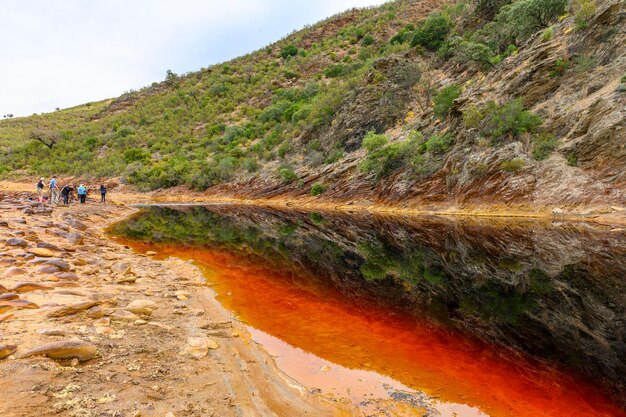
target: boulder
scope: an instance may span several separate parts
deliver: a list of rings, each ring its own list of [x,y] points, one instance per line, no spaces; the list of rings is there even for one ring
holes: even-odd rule
[[[26,358],[38,355],[44,355],[52,359],[71,359],[75,358],[82,362],[89,360],[95,357],[97,352],[96,346],[92,343],[79,340],[67,340],[46,344],[26,352],[20,357]]]

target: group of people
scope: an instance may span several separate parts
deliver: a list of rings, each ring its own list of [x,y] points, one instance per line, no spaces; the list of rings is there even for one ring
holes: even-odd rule
[[[39,202],[43,202],[47,199],[52,204],[58,204],[61,196],[63,199],[63,204],[67,205],[75,199],[74,192],[76,191],[79,200],[81,204],[85,204],[88,193],[91,190],[82,183],[77,187],[69,184],[60,188],[56,176],[53,176],[48,185],[49,189],[48,196],[46,197],[44,190],[46,186],[44,177],[40,178],[36,186]],[[107,190],[104,184],[100,184],[101,203],[105,203]]]

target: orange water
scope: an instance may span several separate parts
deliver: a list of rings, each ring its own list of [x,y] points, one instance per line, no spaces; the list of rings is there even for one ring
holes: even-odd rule
[[[428,319],[418,319],[381,307],[361,306],[318,280],[305,279],[301,276],[279,271],[246,257],[212,249],[129,243],[138,250],[158,250],[161,256],[173,256],[194,260],[203,268],[221,303],[243,321],[266,334],[265,341],[271,344],[275,337],[304,351],[296,360],[282,359],[294,372],[318,386],[326,384],[320,373],[306,371],[312,364],[302,359],[311,354],[344,368],[374,372],[408,387],[425,392],[439,401],[467,405],[466,415],[486,414],[495,417],[515,416],[526,417],[558,416],[579,417],[601,416],[626,417],[626,413],[615,406],[593,386],[549,366],[446,329]],[[334,377],[330,372],[328,385],[341,384],[341,378]]]

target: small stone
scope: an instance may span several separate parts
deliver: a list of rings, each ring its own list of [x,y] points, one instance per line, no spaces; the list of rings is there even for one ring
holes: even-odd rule
[[[146,320],[138,319],[140,320],[135,320],[133,323],[134,325],[139,326],[147,324],[147,321]]]
[[[187,345],[186,352],[196,359],[200,359],[206,356],[208,352],[209,348],[208,343],[209,339],[203,336],[192,336],[187,339]]]
[[[43,266],[39,266],[36,270],[37,273],[46,274],[51,274],[59,272],[61,272],[59,268],[57,266],[53,265],[41,265]]]
[[[9,356],[14,353],[17,349],[17,346],[13,345],[4,344],[0,344],[0,360],[5,358]]]
[[[63,336],[65,335],[65,331],[61,329],[57,328],[45,328],[37,330],[39,334],[46,336]]]
[[[0,301],[7,301],[20,299],[20,297],[18,294],[14,293],[2,293],[4,294],[0,294]]]
[[[240,336],[240,335],[237,331],[233,331],[231,334],[231,337],[236,338]]]
[[[114,321],[133,322],[139,319],[139,317],[131,312],[130,311],[122,310],[115,310],[110,316],[110,321]]]
[[[17,293],[23,293],[41,290],[47,291],[53,288],[48,284],[42,284],[34,282],[19,282],[10,287],[10,291]]]
[[[101,301],[90,301],[84,302],[61,307],[48,313],[47,316],[51,318],[62,317],[79,313],[85,310],[89,309],[102,303]]]
[[[177,291],[175,294],[177,299],[180,300],[188,300],[190,295],[188,292],[184,291]]]
[[[157,252],[153,251],[147,251],[145,254],[148,256],[154,256],[158,254]]]
[[[94,319],[99,319],[103,317],[104,317],[104,312],[99,306],[95,306],[93,307],[88,309],[87,312],[87,317]]]
[[[76,245],[82,245],[84,241],[83,237],[80,233],[74,232],[73,233],[69,233],[66,238],[71,244]]]
[[[127,305],[126,310],[132,313],[140,315],[151,316],[153,311],[153,310],[157,308],[157,304],[150,300],[143,300],[135,300]]]
[[[137,281],[137,277],[133,276],[125,276],[120,278],[115,281],[118,284],[131,284],[136,282]]]
[[[111,265],[111,268],[110,268],[112,272],[124,275],[131,271],[131,267],[130,263],[126,262],[116,262]]]
[[[320,367],[320,371],[323,372],[329,372],[331,371],[331,367],[327,365],[324,365]]]
[[[5,243],[10,246],[26,247],[29,245],[28,244],[24,239],[16,238],[8,238]]]
[[[2,274],[4,277],[8,277],[20,275],[23,275],[27,273],[27,271],[21,268],[15,267],[10,267]]]
[[[38,242],[37,245],[38,248],[44,248],[49,249],[55,251],[62,252],[63,250],[63,249],[53,244],[52,244],[45,242]]]
[[[88,227],[83,223],[78,220],[74,219],[68,219],[66,222],[67,224],[76,229],[81,231],[85,231]]]
[[[53,257],[54,255],[54,251],[53,253],[50,249],[42,248],[38,248],[31,248],[27,251],[39,257]]]

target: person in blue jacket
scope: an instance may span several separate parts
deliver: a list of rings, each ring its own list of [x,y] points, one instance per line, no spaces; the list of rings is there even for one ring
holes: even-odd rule
[[[77,191],[79,198],[81,204],[84,204],[86,201],[87,192],[87,188],[82,184],[80,184],[80,185],[77,190]]]

